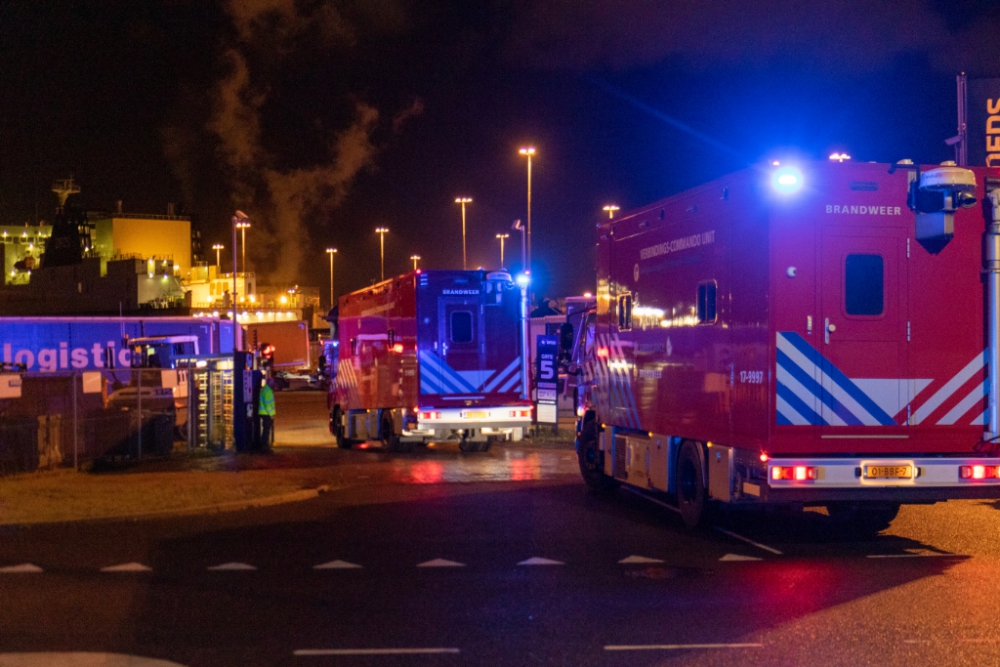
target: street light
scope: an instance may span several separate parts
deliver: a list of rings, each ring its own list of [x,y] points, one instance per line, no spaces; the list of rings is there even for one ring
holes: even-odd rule
[[[527,216],[526,235],[527,239],[526,244],[526,265],[523,270],[530,275],[531,273],[531,174],[532,158],[537,151],[534,147],[523,147],[519,149],[519,154],[527,157]]]
[[[380,235],[380,281],[384,281],[384,235],[389,232],[389,229],[384,227],[379,227],[374,230],[375,232]]]
[[[330,262],[330,298],[331,310],[334,306],[334,256],[337,252],[337,248],[333,247],[326,248],[326,253],[329,254]]]
[[[235,354],[240,348],[240,327],[238,323],[237,277],[236,265],[237,261],[236,246],[236,230],[241,225],[249,226],[249,219],[247,215],[241,211],[237,210],[232,219],[232,230],[233,274],[233,290],[231,302],[232,302],[233,314],[232,322],[233,330],[233,343],[234,361],[235,359]]]
[[[496,234],[496,238],[500,240],[500,269],[504,268],[504,247],[505,239],[509,238],[510,234]]]
[[[242,266],[241,267],[245,276],[246,270],[245,243],[245,230],[251,226],[249,220],[246,221],[241,221],[236,223],[236,226],[241,232]],[[246,288],[246,281],[244,277],[245,283]]]
[[[620,207],[616,205],[611,204],[603,207],[603,210],[609,214],[609,219],[613,219],[614,212],[620,210]]]
[[[461,206],[462,220],[462,235],[463,257],[463,270],[467,270],[466,247],[466,204],[473,202],[472,198],[463,197],[455,198],[455,203],[460,204]]]
[[[211,248],[216,251],[217,257],[216,267],[218,275],[220,268],[220,250],[224,249],[224,245],[216,243]]]
[[[411,255],[410,259],[413,261],[413,265],[414,271],[417,271],[418,267],[418,262],[421,258],[421,256],[414,254],[415,255]]]

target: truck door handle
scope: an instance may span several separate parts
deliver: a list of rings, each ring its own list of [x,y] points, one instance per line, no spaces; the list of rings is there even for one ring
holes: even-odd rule
[[[824,339],[825,344],[829,344],[829,334],[836,331],[836,325],[830,323],[829,318],[825,318],[825,322]]]

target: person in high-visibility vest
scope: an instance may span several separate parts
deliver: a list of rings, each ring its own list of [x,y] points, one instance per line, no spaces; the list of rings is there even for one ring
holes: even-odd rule
[[[268,448],[272,447],[274,436],[274,418],[276,414],[274,393],[271,384],[271,380],[265,380],[262,385],[259,396],[259,414],[262,425],[261,447]]]

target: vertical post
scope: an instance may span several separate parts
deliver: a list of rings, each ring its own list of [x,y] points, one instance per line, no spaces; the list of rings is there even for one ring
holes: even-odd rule
[[[967,78],[964,72],[957,76],[958,131],[957,138],[958,140],[955,147],[957,166],[966,167],[968,162],[967,151]]]
[[[527,278],[523,279],[519,277],[518,282],[521,291],[520,312],[522,349],[521,360],[522,389],[521,396],[522,399],[530,399],[530,376],[529,372],[530,354],[530,350],[528,308],[528,298],[527,294],[528,282]]]
[[[987,352],[987,430],[983,439],[987,442],[995,441],[1000,435],[1000,188],[986,192],[990,205],[990,219],[985,235],[985,272],[987,276],[988,347]]]
[[[143,428],[142,407],[142,370],[140,366],[137,373],[137,408],[139,427],[138,431],[137,452],[137,458],[141,459],[142,453],[142,432]]]
[[[186,430],[187,438],[187,450],[190,451],[193,449],[198,421],[195,411],[196,402],[194,394],[195,382],[195,373],[196,365],[192,364],[186,371],[187,383],[187,404],[187,426]]]
[[[237,240],[236,235],[237,223],[240,219],[238,212],[232,219],[232,241],[233,279],[232,304],[233,346],[233,351],[234,355],[240,346],[239,343],[237,309]]]
[[[71,377],[72,389],[73,432],[73,461],[75,470],[79,471],[78,458],[78,416],[77,393],[77,381],[79,376],[78,372],[74,370]]]

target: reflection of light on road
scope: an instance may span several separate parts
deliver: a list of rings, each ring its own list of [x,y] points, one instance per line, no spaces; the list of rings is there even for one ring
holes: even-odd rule
[[[531,453],[523,458],[511,458],[509,462],[510,481],[528,481],[541,479],[541,473],[540,458],[538,453]]]
[[[425,461],[412,464],[408,466],[408,470],[402,471],[396,470],[397,475],[405,481],[417,484],[433,484],[442,482],[444,475],[444,468],[441,463],[433,461]]]

